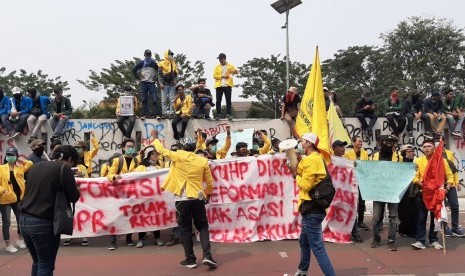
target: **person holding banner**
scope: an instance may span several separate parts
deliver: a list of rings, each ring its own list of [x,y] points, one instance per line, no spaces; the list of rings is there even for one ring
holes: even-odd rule
[[[200,240],[203,252],[203,259],[202,264],[212,267],[217,267],[217,262],[212,258],[209,231],[209,226],[205,206],[209,200],[213,190],[213,180],[210,168],[207,159],[194,153],[196,147],[195,143],[187,143],[183,145],[183,150],[179,150],[175,152],[165,149],[158,138],[158,132],[154,129],[151,133],[154,140],[153,145],[159,154],[173,161],[172,165],[168,174],[163,184],[162,189],[173,194],[176,200],[176,209],[179,215],[178,224],[181,235],[181,242],[183,246],[186,259],[180,262],[181,266],[188,268],[197,268],[196,257],[193,250],[192,231],[192,219],[196,228],[200,233]],[[202,187],[204,182],[207,188]]]
[[[159,156],[157,152],[153,146],[148,146],[142,150],[141,154],[143,157],[139,166],[134,171],[141,172],[153,171],[156,170],[164,168],[163,164],[160,164]],[[136,248],[140,248],[144,247],[144,241],[146,237],[146,232],[140,232],[138,235],[139,239],[136,245]],[[160,238],[160,234],[161,234],[160,230],[153,232],[155,240],[155,244],[159,246],[163,246],[164,242]]]
[[[351,138],[352,144],[352,149],[346,151],[344,157],[354,161],[357,160],[369,160],[369,156],[367,151],[363,147],[363,139],[359,136],[354,136]],[[357,204],[358,216],[355,221],[355,225],[359,228],[363,229],[367,231],[370,229],[364,222],[364,214],[366,210],[365,199],[364,201],[361,195],[359,187],[358,190],[358,206]],[[359,231],[354,230],[353,233],[357,232]]]
[[[119,97],[117,101],[116,107],[116,111],[117,120],[116,122],[123,135],[124,139],[130,139],[132,134],[136,119],[135,113],[137,109],[138,103],[137,97],[132,94],[132,88],[127,85],[124,89],[124,95]],[[128,124],[126,129],[125,125],[126,120]],[[147,103],[144,104],[147,105]]]
[[[329,258],[326,252],[322,236],[322,226],[321,224],[324,219],[326,214],[326,210],[321,210],[313,203],[309,193],[312,188],[325,179],[327,175],[327,171],[324,159],[319,154],[318,145],[320,140],[315,133],[304,133],[300,141],[302,148],[305,152],[306,156],[302,158],[298,165],[297,172],[296,183],[299,188],[299,194],[298,209],[302,216],[302,228],[299,240],[301,251],[301,257],[297,272],[293,275],[300,276],[307,275],[310,264],[311,250],[315,256],[321,269],[326,276],[331,276],[336,274]]]
[[[214,136],[213,139],[208,139],[206,142],[206,147],[207,147],[206,151],[208,156],[207,158],[211,160],[216,160],[225,158],[231,146],[231,137],[230,126],[226,126],[227,135],[226,137],[224,146],[219,150],[217,148],[218,138],[217,140]]]
[[[424,155],[416,159],[415,162],[417,169],[413,182],[416,185],[420,186],[420,192],[417,196],[417,201],[418,214],[416,238],[416,242],[410,245],[415,249],[425,249],[426,233],[426,224],[428,213],[430,213],[429,242],[430,247],[440,250],[444,247],[438,242],[437,231],[435,231],[435,213],[427,210],[423,197],[423,190],[424,178],[427,171],[428,164],[432,158],[436,148],[434,142],[427,140],[422,144],[422,151]],[[446,190],[453,186],[454,182],[454,177],[446,161],[443,157],[446,179]]]
[[[371,248],[376,248],[380,246],[381,239],[380,234],[382,228],[385,209],[387,203],[389,214],[389,222],[388,245],[390,251],[397,251],[397,247],[395,243],[398,221],[398,203],[394,203],[377,201],[373,201],[373,232],[374,236],[371,244]],[[402,162],[402,157],[398,158],[395,156],[399,154],[394,150],[394,146],[397,141],[396,137],[392,135],[383,135],[379,137],[381,147],[379,152],[375,154],[373,160],[378,161],[385,161]]]

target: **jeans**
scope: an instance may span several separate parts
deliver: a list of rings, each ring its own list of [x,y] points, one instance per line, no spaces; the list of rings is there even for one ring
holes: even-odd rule
[[[426,235],[426,222],[428,214],[429,213],[430,213],[429,239],[430,244],[434,242],[438,241],[437,232],[434,231],[434,216],[435,216],[434,212],[429,212],[428,211],[425,206],[423,199],[422,192],[417,195],[416,201],[417,205],[418,213],[417,227],[416,240],[421,242],[425,245]]]
[[[47,115],[43,114],[37,117],[37,116],[30,114],[27,120],[27,124],[30,132],[31,131],[32,131],[31,136],[38,137],[38,133],[41,129],[43,125],[46,121],[47,119]],[[34,127],[34,125],[37,120],[37,123]]]
[[[135,124],[136,118],[135,114],[131,116],[118,116],[116,122],[123,135],[124,136],[130,138]],[[128,125],[126,129],[125,125],[125,121],[128,121]]]
[[[53,223],[51,220],[40,218],[26,214],[21,214],[19,225],[23,232],[24,240],[33,260],[31,276],[39,276],[52,275],[55,268],[55,263],[60,241],[60,236],[55,236],[53,233]]]
[[[8,133],[13,132],[11,131],[21,132],[23,131],[25,126],[27,125],[27,121],[29,116],[29,114],[23,114],[19,116],[19,120],[15,123],[14,123],[9,120],[9,115],[3,115],[2,117],[2,121],[3,125],[6,129]]]
[[[388,121],[388,123],[394,133],[398,135],[402,133],[405,127],[406,123],[406,118],[402,115],[391,114],[387,114],[386,117]]]
[[[51,118],[50,123],[53,132],[53,136],[59,136],[63,134],[65,128],[70,116],[66,115],[64,115],[56,119],[55,117]]]
[[[175,85],[166,85],[165,83],[162,93],[161,98],[162,104],[161,102],[162,108],[162,112],[164,115],[171,114],[174,112],[173,108],[174,98],[176,93],[175,89]]]
[[[375,123],[376,123],[377,117],[374,113],[370,114],[358,113],[354,116],[358,118],[361,124],[362,128],[362,130],[371,131]],[[369,124],[367,124],[366,119],[367,118],[371,119],[370,120]]]
[[[179,140],[180,138],[184,138],[185,134],[185,129],[186,131],[188,120],[189,122],[189,116],[182,116],[178,114],[176,114],[172,121],[173,136],[175,140]],[[178,132],[177,125],[180,121],[182,124],[181,132],[179,134]]]
[[[157,115],[161,115],[157,111],[157,90],[154,82],[147,82],[141,81],[140,84],[141,95],[143,107],[143,114],[141,115],[145,116],[150,115],[150,113],[148,105],[148,98],[150,98],[153,104],[154,113],[155,117]]]
[[[232,108],[231,105],[231,99],[232,87],[227,86],[225,87],[217,87],[216,90],[216,106],[217,114],[221,114],[222,112],[222,105],[221,107],[222,98],[223,94],[224,94],[226,102],[226,113],[229,115],[231,115]]]
[[[0,206],[0,211],[2,218],[2,230],[3,238],[6,242],[10,240],[10,235],[9,231],[11,223],[11,213],[12,209],[16,219],[16,221],[19,221],[20,215],[19,206],[19,202],[11,204],[1,205]],[[16,233],[21,234],[20,228],[19,225]]]
[[[455,119],[452,115],[446,115],[447,120],[449,127],[449,131],[457,132],[461,132],[462,126],[464,120],[465,112],[464,115],[456,120]]]
[[[374,201],[373,204],[373,219],[374,227],[373,225],[374,239],[379,241],[380,237],[379,233],[382,227],[383,222],[385,205],[388,204],[389,216],[389,226],[388,241],[395,241],[398,222],[397,224],[398,210],[398,203],[389,203]]]
[[[448,200],[450,206],[451,212],[451,220],[452,230],[457,230],[459,227],[459,203],[457,193],[457,191],[455,187],[451,187],[446,196]]]
[[[178,224],[180,233],[180,237],[184,250],[186,259],[189,260],[195,261],[196,257],[193,250],[192,231],[192,219],[194,222],[195,227],[200,233],[200,241],[203,252],[203,257],[207,258],[211,257],[211,247],[209,237],[209,228],[207,216],[206,217],[205,201],[195,199],[197,200],[176,201],[176,209],[179,214]]]
[[[325,249],[322,237],[322,228],[321,224],[326,215],[323,214],[308,214],[302,216],[302,230],[299,240],[301,251],[301,257],[299,265],[298,270],[305,272],[307,272],[309,268],[310,264],[311,252],[312,251],[317,260],[319,265],[325,276],[332,275],[336,275],[334,269],[328,256]]]

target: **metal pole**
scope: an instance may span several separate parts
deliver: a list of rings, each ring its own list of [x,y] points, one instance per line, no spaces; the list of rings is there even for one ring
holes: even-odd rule
[[[290,85],[289,72],[290,61],[289,56],[289,25],[288,21],[289,13],[289,9],[287,9],[286,12],[286,51],[286,89],[288,89]]]

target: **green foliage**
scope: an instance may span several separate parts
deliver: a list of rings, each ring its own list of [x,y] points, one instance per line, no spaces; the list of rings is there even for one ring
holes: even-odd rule
[[[270,58],[255,58],[247,62],[239,68],[239,77],[245,80],[241,86],[243,90],[240,97],[245,98],[255,97],[259,102],[254,103],[254,107],[261,111],[256,113],[251,113],[251,115],[256,114],[261,118],[265,114],[272,113],[272,118],[280,116],[279,105],[281,98],[287,90],[286,83],[286,59],[279,56],[272,55]],[[296,86],[302,95],[304,88],[309,72],[309,66],[298,62],[290,62],[290,68],[289,73],[291,86]]]
[[[0,70],[0,85],[4,90],[6,95],[11,96],[11,89],[14,87],[19,87],[24,91],[30,88],[36,88],[41,95],[48,96],[52,93],[54,88],[61,87],[64,91],[69,90],[68,81],[62,81],[60,76],[54,78],[50,78],[49,75],[43,73],[42,70],[38,70],[37,73],[27,73],[24,69],[20,69],[19,72],[15,70],[8,73],[6,73],[6,68],[2,67]]]

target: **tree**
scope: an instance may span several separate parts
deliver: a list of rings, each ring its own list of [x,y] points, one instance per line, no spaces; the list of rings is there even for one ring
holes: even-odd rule
[[[107,93],[105,99],[110,100],[116,100],[122,91],[122,87],[129,86],[137,91],[139,86],[139,81],[135,79],[132,73],[133,69],[140,60],[141,59],[135,57],[130,60],[121,61],[116,59],[114,63],[111,63],[109,68],[102,68],[100,73],[91,69],[87,80],[79,80],[77,81],[91,91],[102,92]],[[174,58],[178,66],[179,74],[178,83],[181,83],[188,87],[198,79],[203,76],[205,72],[204,67],[204,62],[200,61],[195,61],[193,65],[184,54],[177,54]],[[157,54],[155,54],[155,60],[159,61],[161,57]]]
[[[261,111],[249,114],[260,113],[262,118],[271,118],[280,117],[279,104],[281,98],[287,89],[286,84],[286,62],[285,57],[280,59],[280,55],[274,56],[272,54],[270,58],[255,58],[247,62],[239,68],[239,77],[246,80],[240,86],[243,90],[240,97],[245,98],[255,97],[258,101],[253,103],[253,107]],[[309,74],[309,66],[298,62],[291,62],[289,72],[291,86],[295,86],[299,88],[299,92],[302,96],[305,86],[306,80]]]
[[[69,90],[68,81],[62,81],[60,76],[53,78],[49,78],[49,75],[43,73],[42,70],[38,70],[37,73],[27,73],[25,69],[20,69],[18,75],[18,71],[14,70],[9,73],[6,73],[6,68],[2,67],[0,70],[0,86],[4,88],[5,94],[11,96],[11,89],[14,87],[20,87],[23,91],[29,88],[36,88],[43,96],[48,96],[52,93],[54,88],[61,87],[64,91]]]

